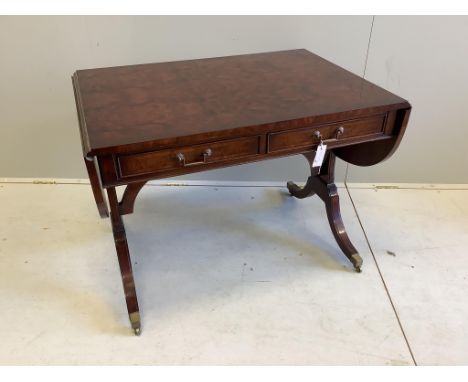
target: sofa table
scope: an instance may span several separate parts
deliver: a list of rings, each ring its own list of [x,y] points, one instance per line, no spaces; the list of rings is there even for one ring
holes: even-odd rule
[[[110,217],[130,322],[135,334],[140,334],[141,326],[135,285],[122,215],[132,213],[137,195],[147,181],[302,153],[310,164],[311,174],[302,188],[291,182],[286,183],[291,196],[302,198],[316,194],[324,201],[330,226],[338,245],[357,271],[361,270],[362,260],[346,233],[341,216],[337,189],[334,183],[334,166],[336,157],[354,165],[367,166],[383,161],[396,150],[404,134],[411,108],[407,101],[306,50],[294,50],[162,63],[79,70],[72,76],[84,158],[96,204],[101,217]],[[127,186],[119,202],[116,192],[116,186]]]

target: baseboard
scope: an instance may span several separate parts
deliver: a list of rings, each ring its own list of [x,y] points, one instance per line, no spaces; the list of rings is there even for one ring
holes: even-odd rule
[[[149,186],[196,186],[219,187],[285,187],[287,182],[271,181],[215,181],[211,180],[207,181],[201,180],[155,180],[147,182]],[[373,189],[380,190],[403,189],[443,190],[468,190],[468,184],[435,184],[413,183],[347,183],[346,186],[351,189]],[[89,179],[63,178],[0,178],[0,183],[50,184],[89,184]],[[344,188],[345,184],[341,182],[336,182],[337,187]]]
[[[468,190],[468,184],[436,184],[414,183],[349,183],[345,183],[349,189],[370,189],[383,190],[398,189],[402,190],[406,189],[437,190]]]

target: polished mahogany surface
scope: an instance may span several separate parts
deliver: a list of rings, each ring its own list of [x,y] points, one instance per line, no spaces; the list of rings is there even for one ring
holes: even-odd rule
[[[381,162],[394,153],[404,134],[412,107],[403,99],[305,50],[286,51],[156,64],[138,65],[77,71],[72,77],[82,141],[83,153],[94,197],[101,217],[110,216],[129,318],[135,334],[141,334],[141,321],[131,260],[122,215],[132,213],[137,195],[149,180],[163,178],[301,153],[309,162],[310,174],[303,188],[290,181],[286,185],[291,195],[299,199],[316,195],[324,202],[330,227],[337,243],[356,271],[361,272],[362,259],[347,234],[341,217],[338,190],[334,183],[335,157],[352,164],[367,166]],[[321,166],[314,165],[316,153],[325,144],[327,148]],[[117,198],[116,186],[127,186],[121,198]]]
[[[226,137],[249,135],[286,128],[301,126],[302,122],[310,123],[343,120],[409,107],[408,103],[403,99],[304,49],[184,61],[81,70],[77,71],[73,77],[80,114],[84,151],[91,155],[137,149],[145,142],[145,149],[154,149],[199,141],[222,139]]]

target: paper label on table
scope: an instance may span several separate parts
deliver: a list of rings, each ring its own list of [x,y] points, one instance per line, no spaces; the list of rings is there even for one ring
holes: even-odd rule
[[[317,148],[316,154],[313,161],[312,167],[321,167],[321,166],[323,162],[326,151],[326,145],[320,144]]]

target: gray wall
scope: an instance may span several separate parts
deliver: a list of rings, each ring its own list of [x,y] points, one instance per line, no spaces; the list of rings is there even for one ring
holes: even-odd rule
[[[386,163],[365,169],[349,166],[348,181],[361,182],[423,182],[468,183],[467,159],[468,77],[466,66],[468,59],[468,17],[337,17],[307,16],[293,17],[180,17],[103,17],[75,16],[67,17],[19,16],[0,18],[0,177],[30,177],[85,178],[86,174],[83,164],[70,76],[77,69],[148,62],[166,61],[287,49],[306,48],[408,99],[414,107],[406,138],[396,155]],[[260,163],[196,174],[183,179],[252,180],[267,181],[304,180],[307,173],[306,161],[297,156]],[[346,165],[339,162],[339,181],[344,179]],[[454,149],[443,149],[450,144]]]
[[[413,107],[407,131],[398,151],[389,160],[378,165],[367,168],[349,166],[348,181],[428,183],[468,183],[468,17],[447,16],[449,17],[380,17],[375,18],[372,33],[365,78],[409,100]]]

